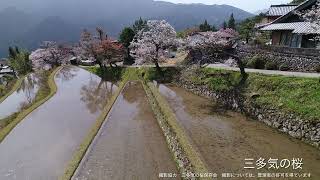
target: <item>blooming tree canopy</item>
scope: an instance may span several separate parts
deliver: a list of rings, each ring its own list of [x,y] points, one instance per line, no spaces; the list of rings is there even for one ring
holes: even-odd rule
[[[101,28],[97,28],[97,32],[99,36],[97,38],[92,36],[92,34],[86,30],[83,31],[81,35],[80,44],[81,49],[83,50],[82,54],[85,54],[86,57],[93,57],[100,66],[101,67],[105,67],[108,63],[111,66],[117,62],[122,62],[125,54],[125,50],[123,46],[119,43],[108,38],[108,37]]]
[[[70,60],[73,56],[72,48],[62,45],[56,45],[58,44],[54,42],[48,43],[48,42],[45,44],[50,44],[43,49],[39,49],[31,53],[30,57],[29,57],[32,62],[34,68],[39,69],[66,64],[70,64]]]
[[[232,29],[222,29],[216,32],[200,32],[188,37],[186,40],[187,44],[187,49],[199,52],[201,53],[201,58],[202,58],[199,62],[200,64],[207,59],[211,59],[212,60],[216,59],[220,57],[219,55],[223,54],[224,51],[228,49],[232,49],[232,47],[235,43],[235,41],[238,37],[238,33]]]
[[[174,28],[170,24],[164,20],[149,20],[146,27],[137,33],[137,34],[130,46],[131,51],[130,52],[132,57],[136,58],[136,63],[141,64],[150,62],[155,64],[158,70],[160,70],[159,64],[159,59],[165,57],[168,50],[172,47],[176,45],[176,32]]]
[[[199,53],[201,58],[198,62],[199,66],[208,60],[213,61],[218,61],[225,57],[231,57],[235,59],[240,69],[243,76],[246,74],[244,69],[244,65],[241,60],[236,54],[235,48],[237,44],[236,41],[239,35],[235,30],[227,28],[228,29],[222,29],[216,32],[200,32],[188,37],[186,40],[186,48],[192,52]]]
[[[314,6],[310,9],[301,12],[297,12],[297,14],[307,21],[310,22],[313,29],[315,33],[319,35],[316,36],[316,40],[320,40],[320,7],[320,0],[318,0]]]

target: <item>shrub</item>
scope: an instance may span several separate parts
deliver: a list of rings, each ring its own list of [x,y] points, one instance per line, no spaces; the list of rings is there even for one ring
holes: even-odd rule
[[[320,65],[317,65],[315,69],[316,72],[320,73]]]
[[[284,71],[288,71],[291,69],[287,66],[289,65],[283,64],[281,66],[280,64],[279,70]]]
[[[260,55],[256,55],[250,59],[247,64],[247,67],[257,69],[264,69],[265,67],[265,59]]]
[[[270,70],[278,70],[278,65],[274,62],[270,62],[270,61],[265,64],[265,69]]]

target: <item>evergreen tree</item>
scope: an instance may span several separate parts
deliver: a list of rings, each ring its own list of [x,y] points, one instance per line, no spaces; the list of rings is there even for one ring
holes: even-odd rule
[[[208,23],[206,19],[203,24],[200,24],[199,28],[201,32],[205,32],[213,30],[212,29],[211,27]]]
[[[9,50],[9,58],[14,58],[18,55],[17,54],[16,50],[12,47],[10,45]]]
[[[127,53],[124,63],[124,64],[128,64],[130,65],[134,63],[134,61],[132,57],[130,55],[130,50],[129,48],[130,44],[133,40],[135,36],[135,33],[133,29],[129,27],[125,27],[122,31],[120,35],[119,41],[121,42],[126,49]]]
[[[216,32],[217,30],[217,28],[213,25],[212,24],[211,31]]]
[[[226,27],[228,26],[226,21],[224,21],[222,25],[222,28],[224,29],[228,28]]]
[[[140,30],[144,29],[147,25],[147,21],[142,19],[140,16],[139,20],[136,20],[133,26],[133,30],[136,35]]]
[[[12,48],[13,47],[9,47],[9,64],[14,71],[20,75],[24,75],[32,71],[32,63],[30,59],[29,58],[29,53],[25,51],[20,51],[18,47]]]
[[[235,30],[236,28],[235,19],[234,18],[234,14],[232,13],[229,19],[228,24],[228,28],[230,28]]]

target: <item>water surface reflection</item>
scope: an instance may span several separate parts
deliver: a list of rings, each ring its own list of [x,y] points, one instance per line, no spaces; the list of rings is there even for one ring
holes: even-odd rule
[[[31,180],[56,179],[62,175],[67,164],[74,152],[87,134],[90,129],[101,112],[101,108],[97,108],[93,111],[84,99],[83,87],[89,86],[92,89],[99,89],[98,84],[102,81],[99,77],[79,68],[70,66],[62,69],[55,78],[58,89],[57,93],[51,99],[27,116],[4,140],[0,145],[0,180],[15,179],[33,179]],[[104,94],[100,99],[93,96],[94,101],[98,104],[104,105],[110,97],[112,93],[109,86],[100,89],[100,94]],[[114,85],[113,90],[117,89]]]
[[[7,117],[19,111],[24,107],[32,103],[37,93],[40,86],[41,80],[39,76],[41,76],[38,74],[30,74],[23,80],[20,87],[12,94],[0,104],[0,119],[6,118]]]
[[[308,145],[286,135],[280,133],[264,124],[245,117],[241,114],[227,111],[217,111],[213,108],[217,107],[213,101],[195,95],[181,88],[171,85],[160,85],[159,89],[162,95],[168,100],[170,107],[174,110],[179,122],[186,130],[193,142],[199,150],[209,167],[213,173],[244,173],[248,172],[257,173],[271,172],[294,173],[312,173],[312,179],[318,180],[320,176],[320,154],[318,150]],[[267,168],[259,170],[254,169],[250,170],[244,169],[245,165],[245,158],[251,158],[258,160],[260,157],[265,158],[267,163],[269,158],[278,159],[284,159],[303,158],[303,170],[293,170],[292,167],[287,169],[272,170]]]

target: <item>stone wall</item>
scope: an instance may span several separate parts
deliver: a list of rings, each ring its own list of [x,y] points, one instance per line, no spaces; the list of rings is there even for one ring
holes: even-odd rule
[[[196,85],[183,79],[180,79],[174,83],[198,95],[209,98],[213,99],[228,108],[237,111],[241,112],[274,128],[295,138],[299,139],[312,145],[320,149],[320,122],[309,121],[304,119],[294,114],[283,112],[277,109],[273,108],[260,106],[256,104],[254,100],[255,96],[245,97],[240,93],[236,91],[232,91],[221,93],[210,91],[208,87]]]
[[[271,46],[241,46],[238,51],[239,55],[245,59],[252,57],[258,54],[263,56],[267,61],[271,61],[279,65],[285,65],[292,71],[311,72],[315,71],[316,67],[320,65],[320,49],[315,49],[293,48],[285,47]]]

